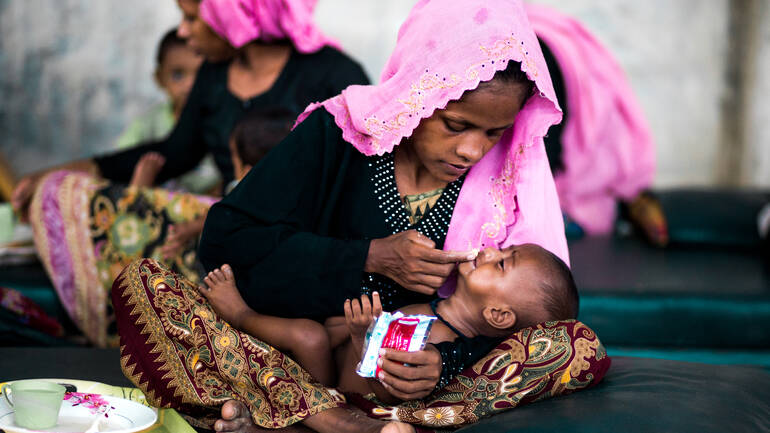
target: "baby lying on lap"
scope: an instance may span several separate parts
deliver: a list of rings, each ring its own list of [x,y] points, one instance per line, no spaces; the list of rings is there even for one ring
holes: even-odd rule
[[[481,251],[475,260],[459,264],[457,289],[450,297],[427,304],[413,304],[398,310],[407,315],[430,315],[438,317],[428,337],[428,344],[466,341],[474,337],[485,336],[502,341],[517,331],[543,322],[576,318],[578,308],[578,294],[569,269],[559,258],[537,245],[525,244],[499,250],[491,248]],[[398,402],[379,381],[358,376],[354,371],[362,355],[367,328],[382,311],[378,294],[374,293],[371,300],[365,295],[359,300],[345,301],[345,319],[331,317],[324,326],[312,320],[279,318],[256,313],[245,303],[237,289],[232,270],[227,264],[209,274],[200,290],[220,316],[234,327],[291,354],[295,360],[315,378],[325,385],[335,386],[342,391],[366,394],[374,392],[381,401],[389,403]],[[460,370],[470,366],[489,352],[485,348],[483,353],[471,353]],[[336,346],[338,365],[336,370],[333,351]],[[381,358],[379,362],[392,362]]]

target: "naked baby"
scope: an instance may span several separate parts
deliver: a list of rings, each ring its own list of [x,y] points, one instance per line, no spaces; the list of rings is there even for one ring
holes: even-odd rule
[[[542,322],[576,318],[578,306],[578,294],[569,269],[559,258],[537,245],[526,244],[500,249],[488,248],[480,252],[476,259],[459,265],[456,291],[448,298],[427,304],[408,305],[398,310],[407,315],[431,315],[437,317],[427,343],[460,342],[482,336],[501,341],[519,330]],[[199,289],[220,316],[234,327],[291,354],[296,361],[321,383],[338,388],[343,391],[365,394],[374,392],[380,400],[390,403],[397,401],[378,380],[361,378],[355,372],[356,363],[360,360],[368,327],[381,312],[379,296],[374,292],[371,302],[367,296],[344,302],[345,318],[330,318],[324,326],[312,320],[280,318],[257,313],[248,306],[238,292],[232,270],[227,264],[209,274],[204,280],[207,286]],[[471,365],[486,354],[486,349],[481,353],[469,353],[463,368]],[[333,355],[336,346],[337,364]],[[388,366],[397,370],[399,366]]]

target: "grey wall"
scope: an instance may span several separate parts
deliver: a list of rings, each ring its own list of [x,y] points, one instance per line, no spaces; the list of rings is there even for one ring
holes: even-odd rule
[[[24,172],[107,148],[130,118],[161,99],[151,80],[154,45],[162,33],[179,19],[175,4],[172,0],[0,0],[0,107],[0,148]],[[657,186],[692,185],[715,185],[719,180],[717,173],[725,150],[731,150],[723,134],[724,102],[733,87],[725,84],[730,33],[728,15],[732,0],[647,0],[537,0],[576,16],[603,41],[623,65],[647,115],[658,144]],[[321,27],[363,63],[370,76],[376,80],[395,42],[396,33],[414,0],[320,0],[316,16]],[[739,178],[743,185],[770,186],[770,132],[765,127],[770,119],[770,37],[770,0],[753,0],[759,2],[761,28],[756,43],[757,58],[743,124],[746,143]]]
[[[754,71],[752,71],[754,81],[752,87],[747,128],[747,135],[749,146],[745,155],[743,175],[745,183],[757,185],[770,185],[770,0],[761,0],[759,15],[759,36],[757,44],[757,57]]]
[[[0,0],[0,121],[0,149],[19,172],[26,172],[57,163],[94,154],[110,147],[123,128],[132,118],[162,99],[152,79],[156,43],[165,31],[175,25],[180,15],[172,0]]]

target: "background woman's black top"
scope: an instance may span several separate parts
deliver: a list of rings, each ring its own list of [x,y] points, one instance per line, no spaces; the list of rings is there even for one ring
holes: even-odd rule
[[[238,287],[247,303],[258,312],[284,317],[309,317],[319,319],[342,314],[344,299],[360,297],[365,276],[364,267],[371,239],[388,237],[394,231],[387,221],[380,196],[374,191],[378,157],[366,157],[345,141],[332,116],[325,109],[317,109],[286,138],[257,164],[232,192],[209,210],[199,248],[199,258],[207,271],[226,263],[233,267]],[[386,309],[390,306],[397,308],[412,302],[412,293],[400,287],[403,300],[383,299]]]
[[[103,176],[117,182],[129,182],[136,162],[147,151],[157,151],[166,157],[166,162],[158,178],[158,183],[176,177],[194,168],[206,154],[210,152],[223,176],[226,184],[234,178],[228,143],[229,136],[236,121],[252,107],[282,107],[298,114],[310,103],[321,101],[338,94],[350,84],[368,84],[369,80],[360,66],[344,54],[331,47],[325,47],[315,53],[303,54],[293,49],[284,68],[271,88],[265,92],[247,100],[238,99],[227,89],[227,74],[229,62],[214,63],[204,62],[199,71],[185,107],[176,126],[168,138],[109,155],[94,158]]]

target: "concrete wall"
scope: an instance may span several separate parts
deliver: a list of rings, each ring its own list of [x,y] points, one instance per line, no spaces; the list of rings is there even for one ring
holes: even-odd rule
[[[757,48],[757,57],[753,74],[753,81],[749,111],[747,138],[748,146],[744,160],[743,179],[746,184],[770,186],[770,0],[761,0],[759,13],[760,21]]]
[[[153,47],[163,31],[175,24],[178,14],[173,0],[96,1],[76,0],[0,0],[0,148],[24,172],[73,157],[88,155],[107,147],[131,117],[161,98],[151,82]],[[722,134],[722,104],[729,87],[725,85],[729,0],[636,1],[632,0],[535,0],[558,8],[581,19],[606,45],[623,65],[647,115],[658,144],[657,186],[690,185],[715,185],[721,150],[725,146]],[[341,41],[342,45],[364,65],[371,78],[376,80],[395,42],[397,30],[415,0],[320,0],[316,15],[321,28]],[[753,96],[750,101],[745,161],[741,175],[744,184],[770,186],[770,133],[766,129],[770,108],[770,27],[769,0],[757,0],[762,3],[762,31]]]
[[[109,148],[115,139],[132,118],[162,99],[152,80],[156,44],[165,31],[177,24],[180,14],[172,0],[0,0],[0,121],[0,149],[19,172],[26,172],[76,158],[85,157]]]

